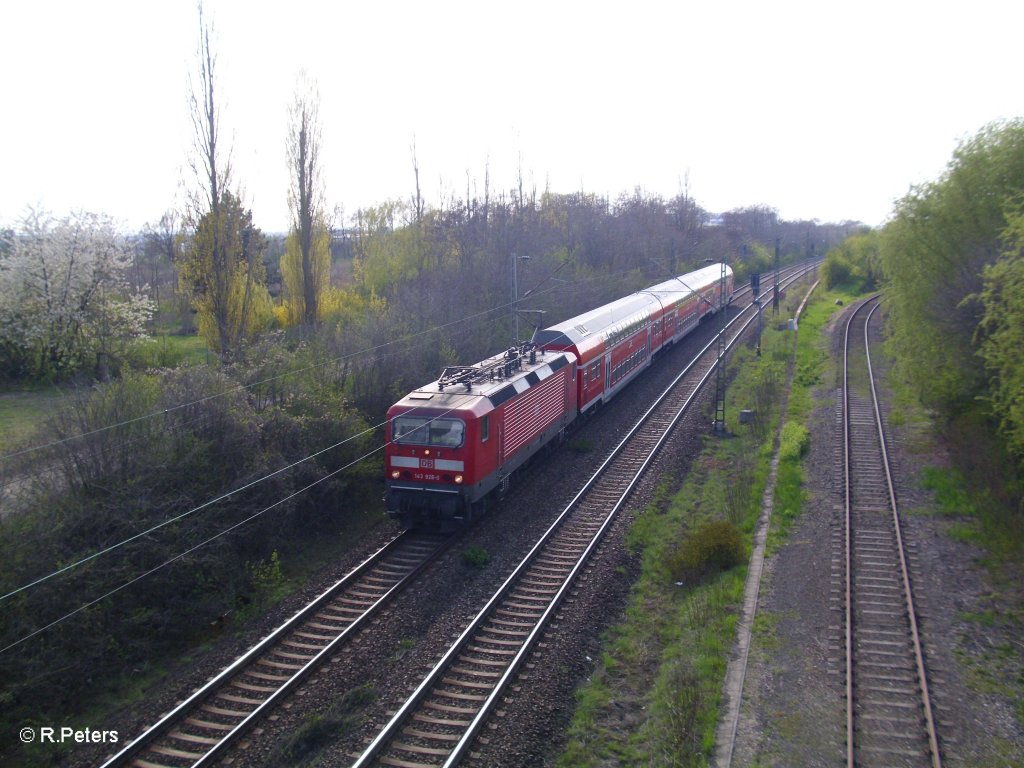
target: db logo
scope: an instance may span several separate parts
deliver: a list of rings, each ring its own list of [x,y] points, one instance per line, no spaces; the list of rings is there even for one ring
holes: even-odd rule
[[[434,469],[434,460],[432,459],[420,458],[420,469]]]

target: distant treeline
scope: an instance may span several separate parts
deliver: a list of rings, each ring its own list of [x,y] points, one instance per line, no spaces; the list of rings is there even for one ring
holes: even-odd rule
[[[0,267],[9,292],[0,294],[6,324],[0,350],[7,375],[22,381],[55,380],[81,384],[27,446],[7,446],[0,464],[0,594],[15,593],[0,602],[0,670],[5,680],[0,709],[6,722],[59,724],[140,676],[156,676],[162,664],[258,610],[300,566],[311,547],[342,543],[381,519],[380,425],[387,405],[454,362],[472,363],[512,343],[514,298],[518,294],[520,336],[667,277],[725,258],[741,277],[772,268],[777,242],[784,263],[829,250],[859,225],[781,221],[772,208],[756,207],[712,216],[686,195],[669,200],[636,192],[611,201],[595,195],[523,194],[517,191],[427,208],[413,200],[390,202],[358,213],[348,228],[331,233],[331,279],[322,290],[314,324],[283,306],[289,295],[267,281],[287,282],[288,242],[259,234],[242,208],[226,197],[222,216],[235,219],[246,259],[239,261],[249,294],[234,293],[227,315],[238,343],[209,354],[209,365],[178,365],[171,347],[147,355],[143,331],[195,332],[210,323],[191,307],[181,273],[203,266],[184,262],[199,249],[173,215],[139,236],[117,234],[107,218],[79,214],[59,220],[37,211],[0,243]],[[40,302],[39,268],[66,278],[67,294],[45,294],[60,301]],[[237,320],[242,301],[268,307],[260,322]]]

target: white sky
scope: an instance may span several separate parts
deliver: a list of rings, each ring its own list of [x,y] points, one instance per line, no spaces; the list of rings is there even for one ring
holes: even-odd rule
[[[882,223],[909,186],[938,178],[959,142],[993,120],[1024,115],[1020,34],[1024,26],[1024,3],[995,0],[953,3],[883,0],[838,3],[827,0],[747,0],[576,2],[554,0],[319,3],[308,0],[206,0],[204,12],[213,25],[223,125],[233,140],[234,178],[264,231],[283,231],[288,223],[285,133],[297,72],[303,67],[320,85],[327,197],[350,217],[358,208],[413,193],[411,146],[415,140],[423,190],[430,202],[466,193],[467,173],[481,192],[488,163],[492,190],[512,188],[520,159],[527,185],[559,192],[586,191],[614,197],[638,187],[670,198],[689,177],[690,191],[702,206],[714,212],[760,203],[776,207],[783,218]],[[130,229],[155,221],[193,186],[187,79],[196,72],[197,10],[191,0],[14,0],[0,4],[0,220],[10,225],[32,204],[60,215],[78,208],[112,215]]]

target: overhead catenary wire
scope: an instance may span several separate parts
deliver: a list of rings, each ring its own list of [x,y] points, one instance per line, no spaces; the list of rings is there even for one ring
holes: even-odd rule
[[[204,509],[238,494],[287,471],[303,463],[376,430],[384,424],[378,424],[276,470],[205,502],[187,511],[159,523],[105,548],[91,554],[0,596],[0,602],[7,599],[120,548],[132,542],[188,517]]]
[[[35,445],[4,454],[0,454],[0,462],[121,427],[167,414],[221,397],[270,383],[280,379],[372,354],[380,350],[400,344],[409,343],[423,336],[478,319],[492,313],[503,312],[519,302],[507,302],[455,320],[394,339],[387,342],[293,370],[288,371],[253,382],[232,387],[223,391],[124,420],[48,442]],[[600,274],[580,280],[576,284],[581,284],[604,277]],[[548,290],[539,292],[534,296],[542,296],[559,288],[554,287]],[[499,314],[490,321],[497,322],[505,318]],[[621,272],[631,271],[623,269]]]
[[[197,551],[211,543],[236,530],[325,481],[384,450],[392,442],[388,441],[337,469],[293,492],[281,499],[195,545],[134,577],[94,599],[85,603],[43,626],[38,628],[0,649],[0,655],[68,620],[91,607]],[[430,423],[443,418],[457,408],[452,408],[430,419]]]
[[[39,628],[0,649],[0,655],[43,633],[126,588],[155,573],[258,518],[267,512],[294,498],[345,470],[354,466],[385,449],[392,441],[385,441],[382,445],[374,449],[253,514],[163,562]],[[370,431],[377,429],[381,424],[333,445],[238,489],[208,502],[178,517],[179,519],[295,466]],[[143,532],[105,550],[71,565],[73,568],[147,534]],[[69,569],[65,568],[0,598],[2,600],[51,578]],[[446,416],[456,410],[458,406],[453,406],[442,413],[432,416],[427,423],[431,423]],[[174,522],[173,518],[155,527],[154,530]],[[412,411],[428,406],[416,406]]]
[[[555,286],[539,292],[536,288],[570,262],[566,261],[516,301],[504,303],[473,314],[374,346],[262,379],[258,381],[240,385],[206,396],[76,434],[27,447],[5,454],[0,454],[0,463],[41,450],[57,446],[107,431],[164,415],[218,398],[273,382],[287,377],[365,356],[395,345],[410,343],[423,336],[478,319],[492,313],[500,313],[515,307],[528,297],[534,299],[562,289],[562,286]],[[620,269],[607,275],[593,275],[577,281],[566,281],[567,285],[578,286],[597,280],[631,272],[634,267]],[[491,322],[501,321],[505,318],[499,314]]]
[[[192,515],[215,504],[225,500],[287,471],[307,461],[339,447],[344,444],[373,432],[385,425],[386,421],[368,428],[305,457],[207,501],[187,511],[163,521],[114,544],[90,554],[6,593],[0,596],[1,602],[23,592],[79,567],[98,558],[117,550],[124,546]],[[256,383],[237,387],[230,390],[174,407],[178,409],[204,402],[217,397],[281,378],[284,376],[318,367],[324,364],[317,364],[300,370],[268,378]],[[88,434],[93,434],[119,426],[124,426],[161,413],[169,413],[172,409],[165,410],[134,419],[129,420],[77,436],[82,437]],[[411,339],[421,334],[438,330],[463,321],[485,314],[484,312],[462,320],[436,327],[407,338]],[[74,436],[54,443],[64,442],[76,438]],[[442,418],[445,414],[434,417],[431,421]],[[389,345],[385,344],[371,349],[375,350]],[[335,359],[337,360],[344,359],[352,355]],[[377,451],[368,453],[365,458]],[[454,409],[450,409],[444,413],[449,413]],[[495,322],[502,318],[494,318]],[[532,293],[536,287],[527,293]],[[539,285],[544,284],[545,278]],[[331,476],[330,474],[321,480]],[[312,487],[315,483],[306,487]],[[542,292],[535,295],[542,295]],[[272,507],[282,502],[278,502]],[[503,306],[512,306],[509,304]]]

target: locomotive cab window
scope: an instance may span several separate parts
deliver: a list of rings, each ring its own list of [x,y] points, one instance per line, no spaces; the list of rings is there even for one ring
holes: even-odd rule
[[[424,445],[446,447],[459,447],[463,444],[465,429],[465,424],[461,420],[440,418],[432,419],[428,417],[397,416],[392,422],[392,442],[403,444]]]
[[[489,430],[490,416],[486,415],[481,418],[480,422],[481,442],[486,442],[489,438]]]

